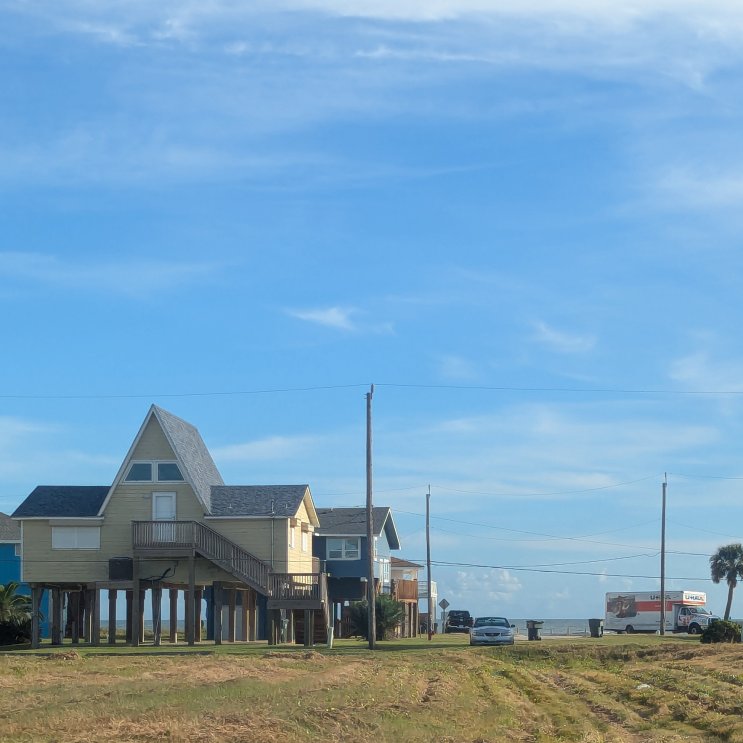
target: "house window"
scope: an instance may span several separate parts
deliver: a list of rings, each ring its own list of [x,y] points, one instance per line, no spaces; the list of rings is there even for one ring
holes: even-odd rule
[[[157,462],[157,479],[161,482],[170,482],[183,481],[183,477],[176,462]]]
[[[301,535],[301,548],[303,552],[307,552],[308,548],[308,532],[302,530]]]
[[[100,548],[100,527],[94,527],[67,526],[63,527],[52,527],[52,549],[89,549],[91,550]]]
[[[295,542],[295,527],[291,526],[289,528],[289,548],[294,549],[296,545]]]
[[[327,538],[327,560],[358,560],[360,556],[360,538]]]
[[[21,557],[22,555],[22,547],[20,543],[16,543],[15,546],[14,553],[16,557]]]
[[[152,482],[152,462],[134,462],[131,465],[125,479],[128,482]]]

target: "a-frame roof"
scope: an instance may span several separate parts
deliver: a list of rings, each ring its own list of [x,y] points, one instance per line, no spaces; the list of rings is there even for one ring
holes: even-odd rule
[[[211,487],[224,485],[223,480],[199,432],[192,424],[153,404],[145,417],[144,421],[128,452],[104,502],[100,510],[102,514],[115,488],[123,476],[129,462],[150,420],[154,418],[158,423],[173,451],[186,481],[191,485],[197,498],[204,509],[205,514],[211,513]]]
[[[353,508],[318,508],[317,512],[321,527],[316,532],[321,536],[365,536],[367,532],[366,521],[366,509],[358,506]],[[391,509],[387,507],[375,506],[373,510],[373,534],[378,537],[384,531],[391,549],[400,549],[400,540],[392,516]]]

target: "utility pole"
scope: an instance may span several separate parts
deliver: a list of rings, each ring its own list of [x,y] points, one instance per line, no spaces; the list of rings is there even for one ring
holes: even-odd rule
[[[662,484],[662,491],[661,546],[660,581],[660,599],[661,603],[660,612],[660,635],[665,635],[665,619],[666,609],[665,586],[665,543],[666,521],[666,504],[667,482],[667,473],[664,473],[664,480]]]
[[[432,637],[432,588],[431,565],[430,538],[430,486],[429,484],[426,499],[426,534],[427,556],[427,595],[428,615],[427,622],[428,640],[431,641]]]
[[[370,391],[366,394],[367,412],[366,466],[366,488],[367,552],[367,592],[368,614],[368,633],[369,649],[374,650],[376,646],[376,630],[375,601],[376,595],[374,575],[374,538],[373,515],[372,480],[372,399],[375,385],[371,384]]]

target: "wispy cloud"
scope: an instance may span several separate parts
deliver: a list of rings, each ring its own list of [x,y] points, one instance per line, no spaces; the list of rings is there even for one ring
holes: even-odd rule
[[[247,462],[271,460],[287,460],[306,455],[320,443],[320,438],[313,436],[282,436],[276,435],[253,441],[213,448],[212,453],[215,459],[220,462]]]
[[[140,296],[156,290],[171,290],[182,286],[204,281],[205,277],[214,276],[222,266],[208,263],[191,263],[175,260],[130,259],[106,262],[94,259],[82,261],[63,259],[53,254],[16,252],[0,252],[0,277],[13,280],[64,288],[73,288]]]
[[[561,353],[571,354],[574,353],[584,353],[593,349],[596,344],[596,340],[595,336],[589,335],[582,335],[558,330],[541,321],[535,323],[535,340],[547,346],[552,350]]]
[[[476,365],[471,361],[460,356],[452,355],[447,355],[439,358],[439,373],[444,379],[465,381],[476,379],[478,375]]]
[[[353,315],[358,313],[357,308],[333,306],[325,308],[286,310],[287,314],[291,316],[304,321],[321,325],[327,327],[347,331],[354,331],[358,329],[356,324],[352,319]]]
[[[743,166],[731,171],[727,165],[714,171],[704,173],[690,168],[674,168],[663,174],[657,181],[657,192],[664,205],[676,210],[708,210],[712,208],[734,208],[740,211],[743,206]]]

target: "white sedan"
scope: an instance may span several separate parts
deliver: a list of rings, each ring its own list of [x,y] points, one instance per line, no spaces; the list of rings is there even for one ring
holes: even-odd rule
[[[470,645],[514,645],[514,626],[505,617],[480,617],[475,619],[474,624],[470,631]]]

